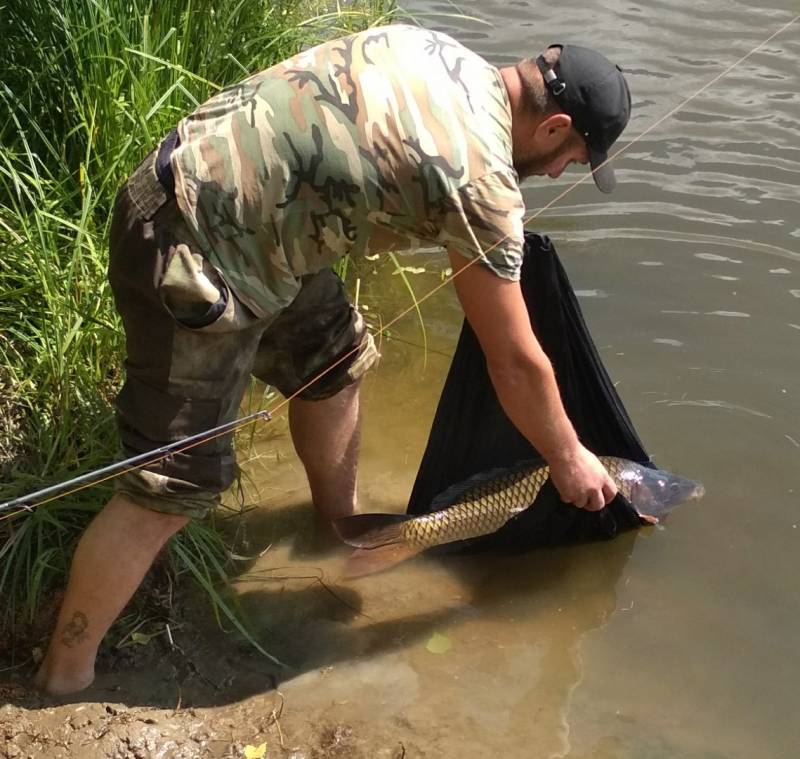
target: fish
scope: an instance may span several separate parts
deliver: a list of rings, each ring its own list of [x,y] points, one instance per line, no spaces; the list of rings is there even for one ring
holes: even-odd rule
[[[512,518],[532,506],[549,477],[549,467],[539,461],[519,463],[506,468],[498,468],[477,474],[447,489],[431,502],[431,512],[420,515],[373,513],[357,514],[336,520],[334,526],[341,539],[357,549],[349,558],[345,570],[345,577],[355,578],[387,569],[424,551],[437,546],[487,535],[497,531]],[[701,483],[663,470],[655,469],[620,457],[598,456],[600,461],[614,481],[620,494],[628,500],[643,520],[654,525],[673,507],[688,500],[700,499],[706,491]]]

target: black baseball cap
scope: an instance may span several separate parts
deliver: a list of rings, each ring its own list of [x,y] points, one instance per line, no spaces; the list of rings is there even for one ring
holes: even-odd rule
[[[608,163],[598,169],[608,158],[608,151],[627,125],[630,116],[631,100],[629,88],[620,68],[598,53],[590,49],[574,45],[553,44],[547,49],[558,46],[561,50],[558,60],[552,68],[542,55],[535,59],[547,87],[562,110],[571,117],[573,125],[583,137],[588,147],[590,164],[596,186],[603,192],[610,192],[617,186],[613,168]]]

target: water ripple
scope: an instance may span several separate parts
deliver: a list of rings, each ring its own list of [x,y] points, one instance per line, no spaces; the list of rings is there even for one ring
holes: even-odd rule
[[[754,416],[769,419],[773,418],[771,415],[746,407],[721,400],[673,400],[663,399],[654,402],[657,404],[663,404],[669,406],[691,406],[709,408],[720,408],[729,411],[743,413]]]
[[[683,243],[714,246],[746,250],[756,254],[770,255],[800,262],[800,253],[765,243],[733,237],[707,234],[683,232],[673,230],[646,228],[602,228],[604,229],[579,229],[549,230],[548,234],[561,239],[588,242],[609,238],[626,239],[652,239]],[[631,253],[639,253],[633,249]]]

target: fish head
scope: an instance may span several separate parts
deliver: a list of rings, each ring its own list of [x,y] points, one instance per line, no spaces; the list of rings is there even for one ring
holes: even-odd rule
[[[704,486],[698,482],[664,470],[653,469],[639,465],[634,465],[621,474],[620,478],[625,483],[621,489],[633,506],[640,514],[660,517],[677,505],[689,500],[697,500],[705,494]]]

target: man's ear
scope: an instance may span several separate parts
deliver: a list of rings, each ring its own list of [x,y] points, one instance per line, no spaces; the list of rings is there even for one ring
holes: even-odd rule
[[[553,114],[543,119],[538,125],[535,131],[535,138],[539,144],[548,149],[552,149],[558,147],[569,137],[572,124],[572,118],[567,114],[562,112]]]

